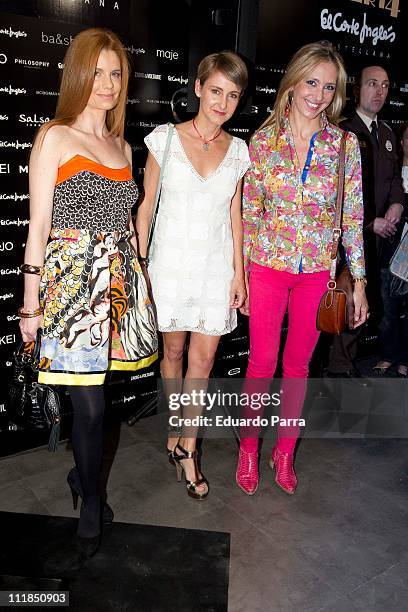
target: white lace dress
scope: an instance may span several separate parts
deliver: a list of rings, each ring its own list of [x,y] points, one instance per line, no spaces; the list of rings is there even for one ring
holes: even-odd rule
[[[157,312],[159,330],[163,332],[182,331],[192,331],[210,335],[222,335],[231,332],[237,325],[236,310],[229,308],[231,283],[234,274],[233,259],[233,247],[230,208],[237,184],[248,168],[250,163],[247,145],[241,138],[233,137],[226,155],[216,170],[207,179],[199,175],[191,164],[181,143],[178,133],[174,128],[164,174],[159,209],[150,255],[149,273]],[[169,125],[159,125],[145,139],[146,145],[161,167]]]

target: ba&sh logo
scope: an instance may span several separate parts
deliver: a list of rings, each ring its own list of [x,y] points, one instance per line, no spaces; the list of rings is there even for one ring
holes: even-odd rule
[[[41,39],[43,43],[50,44],[68,46],[74,38],[71,35],[65,36],[59,33],[57,34],[48,34],[42,31],[41,34]]]

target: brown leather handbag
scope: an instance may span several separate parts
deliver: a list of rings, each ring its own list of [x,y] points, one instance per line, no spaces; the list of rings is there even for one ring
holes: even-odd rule
[[[337,262],[337,256],[341,234],[342,214],[344,191],[345,167],[345,143],[347,132],[344,132],[341,141],[340,150],[338,190],[337,196],[334,229],[332,241],[330,278],[327,284],[327,290],[321,298],[317,313],[316,324],[317,329],[327,333],[339,335],[344,331],[347,325],[352,329],[354,314],[353,289],[352,278],[347,265],[343,266],[336,278]]]

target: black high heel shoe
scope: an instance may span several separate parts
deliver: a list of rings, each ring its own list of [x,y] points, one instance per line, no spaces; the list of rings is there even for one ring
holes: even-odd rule
[[[168,458],[169,463],[174,466],[175,465],[174,456],[174,450],[170,450],[166,445],[166,450]]]
[[[76,545],[79,552],[81,556],[85,559],[89,559],[95,555],[100,545],[101,541],[101,534],[94,537],[89,537],[89,538],[76,535]]]
[[[197,450],[192,451],[188,451],[178,443],[175,448],[172,454],[173,463],[176,467],[177,479],[180,483],[183,473],[184,473],[186,484],[187,494],[194,499],[199,500],[203,500],[208,496],[209,490],[209,485],[207,479],[202,474],[200,477],[197,464],[197,457],[198,453]],[[196,478],[195,480],[187,480],[185,472],[185,466],[180,462],[187,459],[193,459]],[[205,491],[199,491],[198,487],[203,484],[207,485]]]
[[[81,535],[78,533],[76,534],[75,543],[82,559],[90,559],[97,551],[101,543],[102,537],[102,501],[97,501],[96,503],[88,505],[82,500],[80,516],[78,527],[78,531],[85,531],[97,529],[98,533],[93,536]]]
[[[78,498],[83,498],[83,494],[78,472],[76,467],[73,467],[68,474],[67,478],[67,482],[70,488],[72,497],[73,507],[76,511],[78,503]],[[112,523],[114,517],[114,513],[111,507],[106,503],[101,502],[102,508],[102,517],[103,523],[107,524]]]

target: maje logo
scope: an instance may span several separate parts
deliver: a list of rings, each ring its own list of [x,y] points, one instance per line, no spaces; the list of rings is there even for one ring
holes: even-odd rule
[[[170,60],[170,61],[179,59],[179,54],[176,50],[171,50],[157,49],[156,52],[156,57]]]
[[[35,127],[40,126],[44,123],[48,122],[50,119],[50,117],[37,116],[36,112],[32,115],[27,115],[23,113],[19,115],[19,117],[18,121],[30,127]]]

